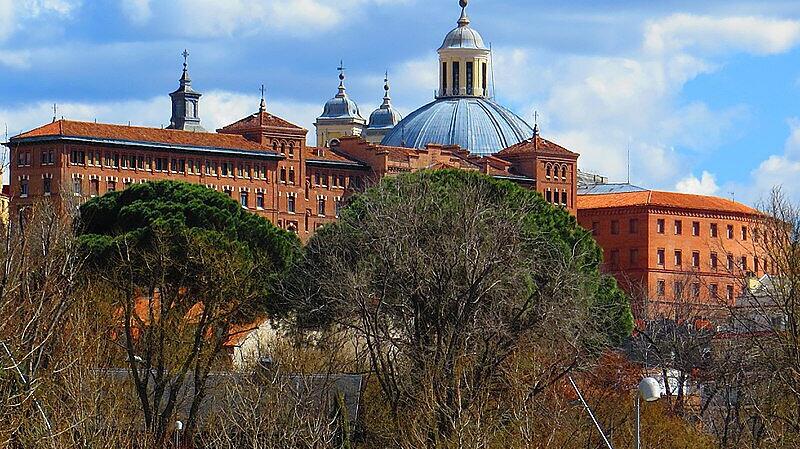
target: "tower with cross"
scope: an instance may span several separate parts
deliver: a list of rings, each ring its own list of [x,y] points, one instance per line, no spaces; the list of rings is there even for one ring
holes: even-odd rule
[[[322,146],[335,145],[341,137],[352,136],[362,136],[367,126],[367,121],[361,116],[358,105],[348,96],[345,85],[345,66],[342,60],[337,67],[339,82],[338,91],[336,95],[325,104],[323,114],[316,119],[315,124],[317,134],[317,145]]]
[[[200,132],[205,132],[200,123],[199,112],[199,100],[202,94],[193,90],[188,70],[188,60],[189,54],[188,50],[184,50],[181,54],[184,58],[182,75],[179,81],[179,88],[170,94],[172,102],[172,112],[169,129],[173,129]]]

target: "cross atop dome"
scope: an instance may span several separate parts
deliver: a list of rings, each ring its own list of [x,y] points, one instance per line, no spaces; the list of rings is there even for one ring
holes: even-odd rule
[[[186,48],[181,54],[183,58],[183,69],[181,77],[179,81],[179,88],[170,94],[172,102],[172,112],[169,129],[175,129],[201,132],[205,131],[200,124],[199,112],[198,107],[201,94],[193,89],[191,83],[191,79],[188,72],[188,62],[189,52]]]

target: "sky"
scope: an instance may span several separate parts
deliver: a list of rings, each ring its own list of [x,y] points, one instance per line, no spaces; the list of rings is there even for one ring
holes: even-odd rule
[[[472,25],[494,49],[495,99],[531,123],[537,110],[542,136],[581,154],[579,168],[620,181],[627,180],[629,153],[631,182],[644,187],[721,196],[756,205],[776,186],[800,202],[800,2],[785,0],[659,0],[569,0],[471,0],[468,10]],[[437,50],[446,33],[455,26],[460,12],[457,0],[0,0],[0,122],[12,136],[52,121],[55,102],[59,118],[161,127],[170,121],[169,92],[176,90],[185,48],[189,50],[190,72],[195,89],[203,93],[199,111],[205,128],[213,130],[258,110],[261,84],[266,85],[267,110],[309,129],[309,144],[314,144],[313,122],[336,91],[339,60],[345,60],[348,92],[366,117],[381,103],[384,70],[389,72],[393,103],[405,115],[431,100],[437,83]]]

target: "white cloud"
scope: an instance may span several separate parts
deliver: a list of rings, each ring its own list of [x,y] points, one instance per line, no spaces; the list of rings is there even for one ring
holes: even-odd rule
[[[800,119],[794,118],[789,120],[790,134],[785,144],[783,154],[772,154],[757,167],[750,175],[755,186],[755,194],[765,197],[774,187],[781,187],[782,191],[794,199],[800,201],[800,163]]]
[[[30,67],[30,52],[26,51],[6,51],[0,49],[0,64],[14,69],[26,69]]]
[[[677,14],[648,24],[644,44],[647,51],[660,53],[682,51],[693,49],[711,53],[744,51],[749,53],[762,55],[783,53],[795,46],[800,40],[800,22],[792,20],[782,20],[759,17],[721,17],[699,16],[687,14]]]
[[[707,171],[703,171],[700,178],[699,178],[692,174],[678,181],[674,188],[679,192],[684,193],[712,196],[716,195],[719,191],[715,176]]]
[[[83,0],[0,0],[0,41],[6,40],[15,32],[22,27],[27,20],[52,16],[61,19],[70,18],[75,11],[80,8]]]
[[[139,25],[143,24],[149,21],[152,15],[152,11],[150,5],[150,0],[122,0],[121,5],[123,12],[132,23]]]

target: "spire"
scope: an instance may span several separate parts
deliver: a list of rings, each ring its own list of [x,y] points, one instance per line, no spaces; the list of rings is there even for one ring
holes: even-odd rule
[[[188,71],[188,62],[189,52],[185,49],[181,54],[183,57],[183,69],[181,77],[179,81],[179,88],[170,94],[172,101],[172,114],[169,129],[174,129],[203,132],[206,131],[201,127],[198,112],[199,99],[202,95],[191,88],[191,80]]]
[[[188,58],[190,54],[186,48],[181,55],[182,55],[184,59],[183,66],[183,71],[182,75],[180,79],[181,87],[187,87],[191,86],[191,80],[188,71]]]
[[[339,74],[339,78],[340,82],[339,87],[339,91],[337,95],[337,97],[344,97],[346,94],[346,89],[344,84],[345,76],[345,68],[342,60],[340,60],[340,64],[338,68],[336,69],[340,72]]]
[[[391,107],[391,99],[389,94],[390,88],[388,78],[388,70],[385,74],[385,78],[384,80],[385,82],[384,87],[385,95],[384,93],[382,108],[387,108]]]
[[[260,103],[259,112],[262,113],[266,111],[265,92],[265,87],[262,83],[261,88],[261,98]]]
[[[460,18],[459,19],[457,23],[458,23],[459,27],[465,27],[469,25],[470,24],[470,20],[466,12],[466,8],[468,5],[468,0],[460,0],[459,3],[462,9]]]
[[[540,131],[538,125],[538,111],[534,111],[534,120],[533,137],[534,141],[540,135]]]

